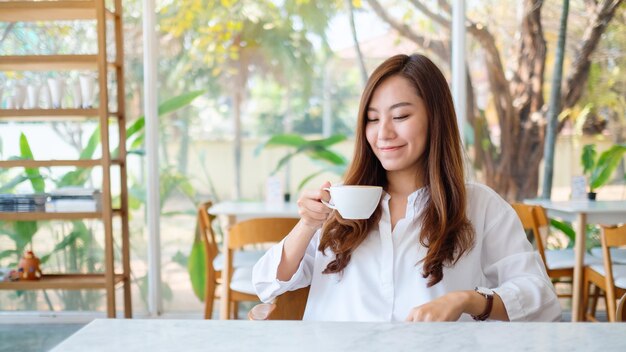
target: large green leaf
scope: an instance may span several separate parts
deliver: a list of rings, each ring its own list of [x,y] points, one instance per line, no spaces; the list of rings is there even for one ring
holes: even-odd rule
[[[25,171],[31,183],[34,192],[39,193],[45,193],[45,183],[40,173],[38,168],[25,168]],[[25,160],[34,160],[34,158],[28,141],[24,133],[21,133],[20,138],[20,150],[21,158]]]
[[[550,225],[555,228],[564,233],[569,239],[570,247],[571,245],[572,247],[575,242],[575,238],[576,234],[573,228],[570,224],[553,219],[550,219]]]
[[[100,143],[100,129],[98,126],[93,132],[90,137],[84,149],[82,150],[79,158],[82,159],[91,159]]]
[[[59,251],[61,251],[67,248],[75,245],[79,239],[83,239],[91,233],[89,231],[82,221],[78,221],[74,223],[74,229],[59,242],[55,246],[51,252],[41,257],[41,262],[44,263],[48,261],[51,255]]]
[[[595,145],[593,144],[588,144],[583,147],[583,151],[581,157],[581,163],[583,167],[583,173],[586,174],[590,172],[593,168],[595,163],[596,155]]]
[[[15,233],[14,240],[16,244],[16,248],[19,253],[23,252],[26,247],[32,240],[32,238],[37,231],[38,227],[36,221],[15,221],[14,224]]]
[[[201,95],[206,92],[203,90],[198,90],[196,91],[188,92],[169,99],[160,104],[158,108],[158,115],[161,116],[179,109],[184,107],[190,104],[194,100]]]
[[[330,150],[326,149],[315,149],[309,153],[309,156],[314,159],[324,161],[334,165],[343,165],[347,164],[347,160],[342,156]]]
[[[336,134],[326,138],[318,140],[312,140],[311,143],[317,145],[324,147],[328,147],[330,146],[346,140],[347,136],[343,134]]]
[[[195,99],[206,92],[203,90],[197,90],[179,95],[169,99],[159,104],[157,113],[159,117],[160,116],[175,111],[188,105]],[[128,138],[132,136],[136,133],[144,128],[145,124],[145,115],[141,115],[131,126],[127,127],[126,134]]]
[[[614,146],[602,153],[598,159],[596,167],[594,168],[590,183],[590,188],[596,189],[607,183],[613,173],[617,168],[626,150],[626,145],[614,145]]]
[[[0,186],[0,193],[8,193],[14,189],[15,187],[21,183],[30,179],[28,176],[21,174],[15,177],[11,180]]]
[[[273,147],[291,147],[298,148],[306,144],[307,140],[302,137],[302,136],[294,134],[276,134],[278,135],[273,135],[270,139],[263,143],[260,143],[255,149],[253,154],[257,157],[264,148]]]
[[[17,257],[20,256],[18,255],[21,253],[16,250],[2,250],[4,251],[0,251],[0,259],[2,259],[13,255]]]
[[[193,244],[188,260],[188,270],[193,290],[197,297],[204,302],[205,292],[206,270],[205,265],[205,257],[206,255],[203,244],[197,239]]]
[[[198,90],[196,91],[188,92],[169,99],[160,104],[158,108],[158,116],[164,115],[182,108],[190,104],[196,98],[205,93],[205,90]],[[141,114],[126,130],[126,139],[131,145],[128,149],[130,150],[138,148],[138,145],[143,145],[143,133],[145,125],[145,116]],[[117,156],[117,148],[113,153]],[[137,134],[137,136],[133,138]]]

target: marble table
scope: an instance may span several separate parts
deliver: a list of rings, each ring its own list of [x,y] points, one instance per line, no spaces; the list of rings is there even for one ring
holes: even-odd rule
[[[304,352],[357,351],[361,352],[376,351],[512,351],[626,351],[626,324],[582,323],[502,323],[482,322],[460,323],[370,323],[337,322],[269,321],[262,322],[243,321],[187,320],[144,320],[100,319],[92,322],[58,345],[52,350],[65,352],[130,351],[147,351],[151,352],[170,351],[293,351]]]

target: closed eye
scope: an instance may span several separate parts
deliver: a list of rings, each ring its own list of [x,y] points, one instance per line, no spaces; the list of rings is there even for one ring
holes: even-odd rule
[[[409,117],[411,115],[405,115],[401,116],[393,117],[394,120],[403,120]]]
[[[376,122],[380,120],[377,118],[370,118],[368,117],[366,121],[369,123],[370,122]]]

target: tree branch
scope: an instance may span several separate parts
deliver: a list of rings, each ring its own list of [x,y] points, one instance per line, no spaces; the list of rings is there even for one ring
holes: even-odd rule
[[[377,0],[366,0],[369,5],[378,16],[386,22],[401,35],[413,41],[425,49],[429,50],[446,62],[450,62],[450,53],[448,43],[443,41],[427,38],[418,34],[407,25],[403,24],[391,17],[391,16],[381,5]]]
[[[451,14],[451,11],[452,13],[451,7],[448,1],[446,0],[438,0],[438,3],[439,7],[443,9],[446,13]]]
[[[1,38],[0,39],[0,45],[5,40],[8,35],[12,30],[15,25],[15,22],[10,22],[12,23],[9,23],[4,32]]]
[[[449,19],[442,16],[433,12],[420,1],[416,0],[409,0],[410,3],[425,15],[430,18],[444,27],[449,31],[451,27],[451,23]]]
[[[563,109],[570,108],[576,104],[584,92],[585,84],[588,78],[591,61],[591,55],[595,50],[599,42],[609,23],[613,18],[617,8],[622,4],[623,0],[604,0],[598,5],[597,5],[588,26],[584,33],[573,62],[563,90]],[[561,131],[567,118],[559,123],[558,131]]]

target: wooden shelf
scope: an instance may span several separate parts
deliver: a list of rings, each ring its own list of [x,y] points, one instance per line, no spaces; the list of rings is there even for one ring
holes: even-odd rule
[[[92,109],[10,109],[0,110],[0,120],[1,124],[34,121],[47,123],[57,120],[81,120],[85,122],[117,119],[120,137],[118,143],[124,143],[125,109],[123,46],[122,1],[94,0],[0,0],[0,22],[23,22],[42,21],[58,27],[60,21],[90,21],[81,24],[94,25],[98,38],[96,54],[67,53],[71,55],[3,55],[15,53],[0,53],[0,71],[90,71],[98,74],[98,88],[101,93],[117,91],[111,95],[100,94],[100,106]],[[45,275],[41,280],[35,281],[0,282],[0,290],[15,290],[62,289],[72,290],[85,289],[104,289],[106,293],[107,316],[113,319],[116,315],[116,286],[123,286],[124,317],[132,317],[130,279],[130,248],[128,218],[128,196],[126,161],[104,152],[100,158],[83,160],[0,160],[0,168],[76,167],[81,168],[102,167],[102,212],[0,212],[0,221],[37,221],[94,219],[102,222],[104,233],[103,265],[112,280],[107,282],[104,274],[65,274]],[[121,271],[116,273],[113,269],[115,263],[114,234],[118,229],[112,226],[112,216],[119,216],[121,237]],[[111,178],[112,168],[119,168],[121,209],[112,209]],[[115,149],[116,145],[110,144],[109,127],[101,126],[102,139],[98,145],[105,151]],[[114,100],[120,112],[114,114],[105,110]],[[108,85],[111,75],[115,76],[116,84]],[[106,32],[112,27],[114,35],[110,36]],[[112,51],[108,51],[109,43],[116,48]],[[107,10],[107,4],[116,10]]]
[[[23,167],[29,168],[46,167],[59,167],[63,166],[78,167],[84,167],[84,168],[97,166],[101,165],[101,159],[89,159],[87,160],[4,160],[0,161],[0,168]]]
[[[99,212],[52,212],[0,212],[0,220],[9,221],[16,221],[61,220],[68,220],[91,219],[99,219],[103,215]]]
[[[0,56],[0,71],[49,71],[72,70],[97,70],[97,55],[10,55],[8,56]],[[114,69],[118,63],[108,63],[109,68]]]
[[[39,221],[64,220],[98,219],[102,218],[102,212],[0,212],[0,221]],[[112,214],[119,217],[122,213],[120,209],[113,209]]]
[[[0,21],[5,22],[20,22],[43,21],[78,20],[96,20],[96,4],[94,0],[59,0],[57,1],[8,1],[0,2]],[[107,10],[105,15],[107,19],[114,19],[118,14]]]
[[[27,168],[50,167],[72,167],[89,168],[103,165],[101,159],[77,159],[63,160],[60,159],[56,160],[0,160],[0,168],[24,167]],[[123,165],[124,163],[118,159],[112,159],[110,164],[117,165]]]
[[[60,109],[0,109],[0,119],[10,119],[14,122],[22,122],[58,120],[79,119],[79,120],[92,119],[97,119],[99,112],[97,108],[90,108],[86,109],[62,108]],[[108,114],[114,118],[120,116],[116,111]],[[14,119],[18,117],[21,119]]]
[[[26,281],[4,281],[0,282],[0,290],[26,290],[49,289],[78,290],[83,289],[106,289],[105,278],[104,274],[44,274],[40,280]],[[120,274],[116,274],[114,280],[116,285],[122,283],[124,279],[124,276]]]

